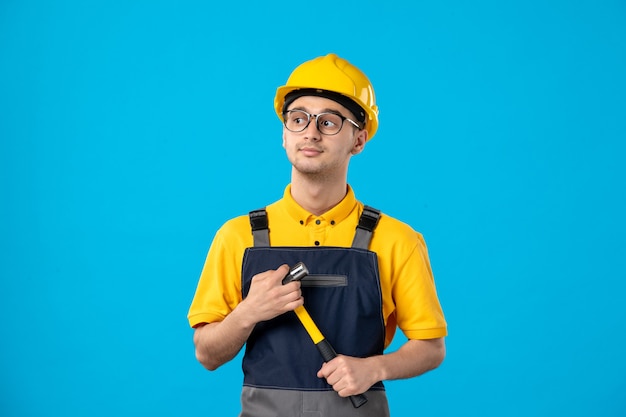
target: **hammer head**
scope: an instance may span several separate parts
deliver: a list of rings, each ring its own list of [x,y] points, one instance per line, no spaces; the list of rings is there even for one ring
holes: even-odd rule
[[[283,285],[293,281],[298,281],[302,279],[309,274],[309,272],[306,266],[303,262],[299,262],[292,267],[291,267],[288,273],[282,281]]]

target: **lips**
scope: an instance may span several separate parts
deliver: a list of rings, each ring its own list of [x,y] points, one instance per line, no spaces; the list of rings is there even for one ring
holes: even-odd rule
[[[302,147],[301,149],[300,147],[300,152],[307,156],[316,156],[322,153],[323,151],[320,149],[312,147]]]

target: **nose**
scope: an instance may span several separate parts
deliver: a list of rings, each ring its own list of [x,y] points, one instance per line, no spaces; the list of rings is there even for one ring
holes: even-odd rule
[[[304,138],[313,141],[319,141],[321,138],[321,133],[318,128],[317,121],[317,116],[311,116],[310,122],[309,123],[307,127],[305,128],[304,133],[305,134]]]

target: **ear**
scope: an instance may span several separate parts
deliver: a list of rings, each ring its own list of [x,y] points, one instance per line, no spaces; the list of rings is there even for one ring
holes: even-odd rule
[[[351,152],[354,155],[361,153],[363,150],[367,141],[368,135],[368,131],[364,129],[360,130],[355,136],[355,140],[353,148]]]
[[[282,142],[282,146],[285,150],[286,148],[286,140],[285,138],[286,130],[283,126]]]

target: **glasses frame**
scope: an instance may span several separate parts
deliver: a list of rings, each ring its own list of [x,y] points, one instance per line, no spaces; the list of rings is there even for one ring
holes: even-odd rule
[[[318,131],[322,134],[326,136],[333,136],[338,134],[342,129],[345,121],[349,122],[358,129],[361,130],[362,128],[358,123],[338,113],[332,112],[323,112],[316,115],[315,114],[311,114],[303,110],[297,109],[291,109],[283,112],[283,123],[286,129],[294,133],[298,133],[302,132],[306,130],[310,124],[313,118],[315,118],[315,125]],[[328,114],[338,116],[342,121],[340,126],[337,132],[329,134],[321,131],[319,125],[319,117]],[[292,112],[297,112],[304,113],[307,117],[307,122],[305,126],[300,130],[293,130],[287,127],[287,115]]]

